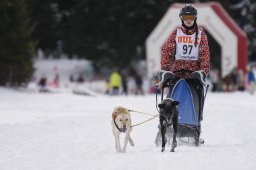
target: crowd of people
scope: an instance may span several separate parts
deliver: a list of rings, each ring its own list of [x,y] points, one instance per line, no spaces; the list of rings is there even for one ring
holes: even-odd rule
[[[42,75],[38,82],[39,92],[48,92],[48,87],[58,88],[60,87],[60,83],[59,74],[56,73],[53,80],[51,82],[49,81],[48,80],[45,74]]]
[[[247,91],[253,95],[256,88],[256,67],[248,66],[246,70],[244,71],[240,69],[235,69],[229,74],[223,78],[221,78],[221,72],[217,69],[212,69],[209,73],[208,78],[210,82],[210,88],[212,92],[226,92],[243,91]],[[127,96],[128,94],[143,95],[146,93],[155,93],[155,86],[158,82],[157,78],[153,78],[150,82],[150,86],[148,90],[144,89],[145,80],[142,75],[136,73],[132,74],[121,73],[117,71],[113,71],[109,76],[109,77],[105,79],[104,92],[107,95],[123,95]],[[60,81],[59,74],[55,75],[52,81],[48,81],[47,77],[44,73],[37,82],[40,92],[47,92],[47,86],[53,87],[57,88],[60,87]],[[80,75],[76,81],[71,78],[69,82],[85,83],[85,78]]]
[[[149,80],[144,77],[140,72],[134,71],[121,70],[117,70],[110,72],[109,76],[105,77],[104,88],[102,88],[101,92],[103,91],[107,95],[125,95],[125,96],[133,94],[134,95],[143,95],[146,93],[155,94],[155,86],[158,82],[157,76]],[[226,92],[243,91],[247,91],[253,95],[256,88],[256,66],[252,65],[247,67],[245,70],[234,68],[231,73],[222,78],[221,71],[215,68],[211,69],[207,77],[210,83],[210,90],[213,92]],[[61,86],[60,77],[58,71],[54,70],[54,76],[49,76],[53,78],[49,82],[49,78],[43,73],[36,82],[39,90],[39,92],[48,92],[48,88],[57,88]],[[69,78],[70,83],[86,83],[89,81],[82,72],[75,77],[71,75]],[[104,80],[104,76],[96,80]]]
[[[223,78],[221,78],[220,71],[216,69],[212,69],[212,70],[209,74],[209,79],[212,84],[212,89],[211,87],[212,92],[220,92],[225,91],[223,92],[242,91],[248,91],[252,94],[254,94],[256,81],[255,79],[256,73],[256,68],[252,66],[248,66],[245,71],[241,69],[234,68],[230,74],[229,74]]]
[[[136,73],[131,75],[129,75],[125,73],[121,73],[117,71],[113,71],[109,77],[109,78],[106,79],[105,86],[105,94],[110,95],[128,95],[128,93],[132,93],[136,95],[144,95],[143,84],[143,78],[140,74]],[[131,80],[132,79],[135,84],[135,88],[131,90],[129,90],[129,82],[127,81]]]

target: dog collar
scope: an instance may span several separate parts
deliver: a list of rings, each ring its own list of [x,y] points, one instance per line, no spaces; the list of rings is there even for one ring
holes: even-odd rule
[[[118,127],[116,123],[115,119],[113,120],[116,127],[119,131],[120,132],[121,132],[125,133],[125,129],[124,131],[120,130],[122,129]]]

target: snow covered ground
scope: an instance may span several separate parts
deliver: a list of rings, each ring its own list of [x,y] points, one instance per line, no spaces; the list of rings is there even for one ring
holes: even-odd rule
[[[247,93],[209,93],[206,100],[204,120],[202,124],[202,136],[205,140],[205,144],[197,147],[191,144],[184,144],[178,140],[178,146],[175,153],[169,152],[170,148],[168,145],[164,153],[160,153],[160,148],[156,148],[154,142],[157,131],[158,118],[134,128],[131,134],[136,147],[127,146],[127,154],[116,153],[114,145],[114,138],[111,131],[111,113],[114,107],[120,105],[131,109],[149,113],[156,114],[155,103],[155,95],[150,95],[143,97],[127,96],[129,97],[116,97],[100,96],[94,97],[77,95],[70,93],[54,93],[46,94],[18,92],[18,91],[0,88],[0,170],[102,170],[164,170],[168,169],[193,170],[236,170],[240,169],[249,170],[256,170],[256,97]],[[138,123],[149,118],[150,116],[131,113],[133,124]]]

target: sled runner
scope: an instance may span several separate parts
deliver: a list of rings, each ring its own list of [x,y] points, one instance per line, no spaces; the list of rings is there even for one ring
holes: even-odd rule
[[[165,96],[164,91],[168,90],[166,98],[170,98],[174,100],[179,101],[178,112],[179,110],[178,117],[178,131],[177,136],[183,141],[193,141],[197,147],[199,144],[205,142],[200,138],[201,128],[201,122],[203,118],[203,105],[205,97],[207,92],[208,86],[205,81],[205,77],[199,72],[193,73],[191,78],[187,79],[180,78],[176,78],[172,72],[164,71],[160,73],[159,78],[160,82],[158,87],[161,89],[161,102]],[[172,135],[173,130],[167,127],[167,131],[166,140],[169,141]],[[161,143],[161,133],[158,132],[155,142],[157,146]]]

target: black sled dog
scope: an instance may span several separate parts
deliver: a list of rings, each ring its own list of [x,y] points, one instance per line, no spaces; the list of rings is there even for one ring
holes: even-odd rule
[[[162,147],[161,151],[162,153],[165,149],[165,144],[167,143],[167,139],[165,137],[166,132],[166,128],[170,126],[173,126],[173,136],[171,152],[174,152],[174,150],[177,146],[176,135],[177,135],[178,121],[178,106],[179,102],[174,100],[170,98],[167,98],[163,100],[162,101],[158,106],[160,109],[160,127],[162,139]]]

